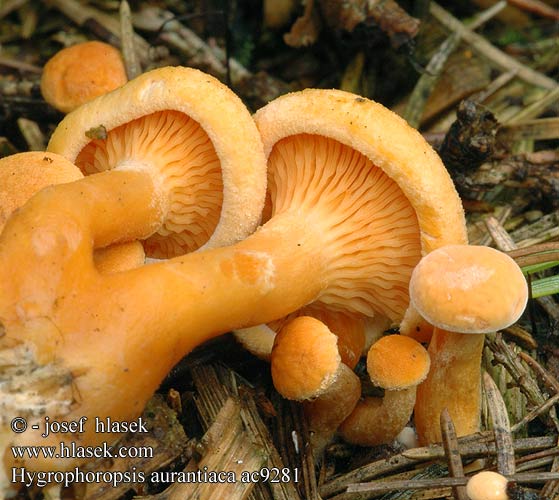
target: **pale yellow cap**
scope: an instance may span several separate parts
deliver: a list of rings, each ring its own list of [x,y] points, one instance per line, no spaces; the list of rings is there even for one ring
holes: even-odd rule
[[[518,320],[525,308],[528,297],[527,283],[520,268],[511,257],[495,249],[483,246],[463,245],[448,245],[432,252],[422,259],[413,272],[410,283],[410,296],[412,304],[427,321],[437,327],[450,331],[461,333],[486,333],[505,328]]]
[[[508,480],[499,473],[491,471],[483,471],[476,474],[469,479],[466,488],[466,493],[471,500],[508,500],[507,489]]]

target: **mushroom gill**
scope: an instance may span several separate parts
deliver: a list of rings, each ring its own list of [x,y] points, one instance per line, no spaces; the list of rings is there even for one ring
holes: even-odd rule
[[[202,248],[206,249],[229,245],[239,241],[255,230],[259,222],[264,201],[266,176],[262,143],[252,117],[240,99],[216,79],[198,70],[182,67],[165,67],[146,72],[114,91],[100,96],[69,113],[56,129],[49,140],[48,151],[60,154],[83,169],[86,174],[104,170],[118,170],[122,180],[134,174],[142,175],[152,184],[150,196],[144,202],[158,207],[160,219],[144,221],[143,238],[152,237],[146,245],[148,256],[169,258]],[[121,238],[131,237],[129,229],[124,226]]]
[[[316,301],[333,310],[346,310],[370,316],[382,314],[394,320],[400,320],[409,304],[408,285],[412,270],[421,257],[420,232],[415,211],[398,185],[361,153],[330,138],[309,134],[300,134],[285,138],[274,145],[268,161],[268,178],[271,208],[271,217],[286,211],[299,212],[308,219],[327,263],[325,281],[329,283]]]
[[[153,257],[166,257],[180,255],[197,249],[208,241],[217,226],[223,201],[223,184],[219,159],[209,138],[199,123],[181,112],[167,110],[153,113],[133,120],[108,131],[104,139],[94,139],[83,148],[76,158],[76,165],[87,175],[110,169],[142,169],[148,162],[160,175],[158,182],[164,184],[167,197],[165,220],[157,232],[146,240],[144,245],[147,254]]]

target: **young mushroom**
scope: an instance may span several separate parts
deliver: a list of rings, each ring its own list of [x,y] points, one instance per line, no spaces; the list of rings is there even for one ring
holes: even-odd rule
[[[271,355],[271,373],[276,390],[287,399],[304,402],[304,410],[308,421],[312,445],[316,455],[320,454],[331,439],[341,423],[353,410],[361,394],[361,386],[358,376],[342,361],[338,348],[338,339],[323,322],[310,316],[299,316],[285,323],[276,336]]]
[[[46,187],[57,184],[70,182],[83,178],[82,172],[67,159],[54,153],[31,151],[10,155],[0,159],[0,232],[1,232],[9,216],[37,192]],[[96,249],[93,257],[97,269],[102,273],[109,273],[134,268],[144,264],[145,256],[142,245],[137,241],[131,241]],[[77,205],[76,210],[81,209]]]
[[[72,375],[78,400],[64,420],[105,415],[122,422],[136,418],[169,369],[185,354],[205,340],[229,330],[274,321],[314,302],[333,310],[373,316],[378,313],[397,323],[409,306],[408,281],[422,254],[449,242],[466,240],[464,218],[459,198],[442,163],[420,134],[389,110],[373,102],[342,91],[308,90],[280,97],[255,114],[259,136],[243,104],[210,77],[194,70],[166,68],[145,74],[114,91],[80,107],[62,121],[48,145],[88,171],[116,163],[105,159],[119,158],[114,169],[41,191],[10,218],[0,238],[0,283],[6,284],[6,293],[0,294],[0,320],[6,332],[1,341],[28,345],[38,365],[55,364]],[[91,248],[169,232],[176,223],[164,224],[190,194],[176,190],[176,179],[189,180],[189,174],[177,175],[175,166],[185,163],[182,144],[191,138],[188,159],[219,157],[217,178],[223,179],[223,202],[217,222],[188,248],[230,243],[254,229],[263,205],[264,167],[260,138],[268,157],[270,218],[256,233],[229,247],[210,248],[123,273],[101,275],[92,267]],[[77,459],[27,460],[22,465],[40,470],[72,467]],[[57,438],[41,439],[38,432],[31,430],[13,437],[14,445],[59,443]],[[109,438],[87,427],[80,439],[91,446]],[[107,139],[89,139],[84,132],[102,127],[107,131]],[[108,111],[127,105],[117,118]],[[173,153],[170,170],[161,167],[168,165],[166,152]],[[189,186],[196,186],[201,179],[195,174]]]
[[[399,335],[389,335],[381,338],[371,346],[367,358],[367,370],[373,384],[384,389],[384,397],[374,397],[368,396],[361,399],[353,411],[340,426],[339,433],[348,442],[364,446],[373,446],[390,443],[397,437],[407,424],[412,414],[416,397],[416,388],[427,376],[430,365],[429,355],[423,346],[410,337]]]
[[[435,329],[428,349],[431,359],[431,369],[427,378],[418,388],[414,418],[419,440],[424,444],[441,441],[439,420],[441,411],[447,408],[454,423],[458,437],[479,431],[481,378],[480,373],[481,358],[484,341],[484,334],[505,328],[515,322],[521,315],[527,303],[528,293],[527,283],[519,267],[511,257],[490,247],[461,245],[448,245],[426,255],[414,270],[410,283],[410,297],[415,308]]]
[[[119,50],[106,43],[98,41],[87,41],[61,49],[45,64],[41,78],[41,92],[45,101],[63,113],[67,113],[98,96],[102,95],[124,85],[127,81],[126,69]]]

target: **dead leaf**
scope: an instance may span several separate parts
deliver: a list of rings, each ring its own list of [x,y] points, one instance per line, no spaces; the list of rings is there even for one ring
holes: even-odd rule
[[[320,31],[320,20],[314,8],[314,0],[307,0],[304,13],[294,23],[289,33],[284,34],[284,40],[287,45],[295,48],[309,46],[316,42]]]
[[[393,46],[398,47],[417,35],[419,28],[420,21],[410,15],[393,0],[320,0],[321,11],[327,25],[332,28],[352,32],[357,25],[361,23],[374,22],[390,39]]]

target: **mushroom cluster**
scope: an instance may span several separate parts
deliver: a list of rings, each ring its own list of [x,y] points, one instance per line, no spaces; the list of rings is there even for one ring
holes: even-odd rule
[[[421,299],[434,287],[417,277],[418,270],[429,266],[428,258],[456,245],[467,248],[463,208],[450,178],[439,158],[418,132],[380,104],[343,91],[311,89],[282,96],[251,115],[234,93],[210,76],[194,69],[171,67],[150,71],[70,112],[52,134],[47,155],[59,155],[82,171],[73,182],[55,181],[12,209],[0,234],[0,355],[63,378],[72,392],[55,392],[59,405],[38,404],[27,408],[15,394],[24,385],[0,385],[0,427],[22,411],[29,420],[29,431],[8,437],[0,432],[0,446],[14,445],[58,444],[60,436],[44,438],[33,427],[47,410],[68,421],[85,416],[125,421],[135,420],[170,368],[195,346],[223,332],[257,326],[268,334],[264,355],[271,357],[274,380],[281,391],[297,399],[315,398],[306,405],[320,449],[343,422],[341,433],[351,441],[371,444],[394,437],[409,420],[417,387],[429,369],[429,356],[417,341],[403,335],[386,336],[374,343],[369,355],[369,371],[374,382],[385,390],[384,399],[359,403],[361,385],[353,369],[364,348],[367,326],[372,319],[404,325],[412,331],[427,323],[436,327],[431,345],[439,345],[444,331],[460,331],[443,319],[439,324]],[[102,273],[94,254],[141,239],[146,255],[165,259],[150,265]],[[428,384],[444,371],[435,348],[430,346],[432,376],[419,386],[416,410],[440,406]],[[44,458],[17,462],[30,470],[67,469],[75,466],[76,458]],[[365,423],[375,412],[384,414],[393,425],[374,438]],[[81,445],[93,445],[116,438],[88,427],[79,437]],[[331,413],[329,407],[343,395],[346,401],[343,411]],[[301,373],[291,372],[294,356]],[[474,286],[462,276],[463,290]],[[491,294],[496,284],[484,284]],[[524,307],[519,298],[515,314]]]

